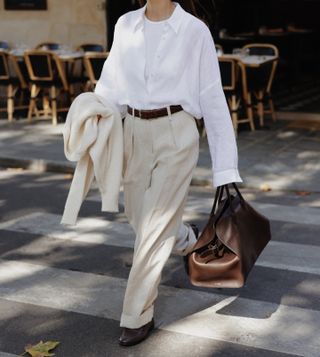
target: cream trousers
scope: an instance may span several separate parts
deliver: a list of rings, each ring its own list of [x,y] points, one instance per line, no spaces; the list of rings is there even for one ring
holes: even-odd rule
[[[125,213],[136,234],[132,265],[128,279],[120,322],[121,327],[138,328],[150,321],[153,317],[155,300],[158,294],[158,287],[164,265],[172,252],[181,255],[187,254],[195,244],[196,238],[190,226],[182,222],[182,217],[193,173],[197,163],[199,154],[199,135],[194,116],[185,111],[170,114],[170,107],[166,107],[169,115],[151,120],[141,119],[127,113],[124,123],[124,165],[123,178]]]

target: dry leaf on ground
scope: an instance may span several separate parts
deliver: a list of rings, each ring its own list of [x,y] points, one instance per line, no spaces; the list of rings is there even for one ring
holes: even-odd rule
[[[35,345],[31,345],[31,344],[25,346],[25,352],[29,353],[32,357],[48,357],[56,355],[54,353],[50,353],[49,350],[51,350],[55,348],[60,342],[58,341],[49,341],[45,342],[41,341],[39,343]]]
[[[71,179],[69,180],[73,179],[73,174],[65,174],[64,177],[64,179]]]
[[[311,194],[311,192],[309,191],[296,191],[296,194],[300,196],[307,196]]]
[[[260,185],[260,190],[264,192],[272,191],[271,190],[271,188],[268,184],[264,183]]]

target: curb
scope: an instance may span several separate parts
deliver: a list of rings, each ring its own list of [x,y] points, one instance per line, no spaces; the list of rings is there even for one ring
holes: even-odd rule
[[[0,158],[0,166],[7,168],[13,168],[20,167],[24,169],[27,169],[31,171],[41,173],[45,172],[62,173],[67,173],[69,174],[74,172],[75,166],[72,164],[61,162],[48,161],[43,159],[28,159],[6,158]]]
[[[0,157],[0,167],[9,168],[22,168],[31,171],[35,173],[48,173],[73,174],[75,169],[75,163],[51,161],[42,159],[29,159],[7,158]],[[196,177],[193,177],[191,181],[191,186],[197,187],[206,187],[213,188],[212,183],[209,179]],[[256,189],[261,190],[260,185],[255,184],[246,182],[237,184],[240,189]],[[273,187],[272,190],[281,190],[289,192],[293,192],[302,190],[299,187],[295,188]],[[316,193],[320,192],[319,190],[311,190],[310,192]]]
[[[50,161],[42,159],[28,159],[6,158],[0,157],[0,166],[7,168],[17,168],[17,167],[29,170],[36,173],[44,173],[48,172],[55,173],[60,173],[73,174],[75,169],[75,165],[71,163],[65,162],[58,162]],[[192,178],[191,183],[192,186],[213,186],[210,180],[198,178]]]

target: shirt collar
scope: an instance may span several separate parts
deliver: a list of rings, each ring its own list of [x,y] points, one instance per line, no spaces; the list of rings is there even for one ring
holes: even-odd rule
[[[185,11],[181,6],[179,3],[175,2],[174,3],[176,6],[172,14],[169,19],[165,20],[165,22],[169,24],[172,28],[176,34],[177,34],[184,15]],[[134,31],[136,31],[140,26],[144,27],[144,16],[147,4],[146,3],[143,7],[137,10],[137,19],[135,19],[134,26]]]

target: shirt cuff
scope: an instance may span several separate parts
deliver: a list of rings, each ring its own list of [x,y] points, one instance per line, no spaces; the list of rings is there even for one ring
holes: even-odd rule
[[[235,182],[243,182],[242,178],[240,177],[238,169],[229,169],[227,170],[216,172],[213,173],[213,186],[216,187],[230,183]]]

